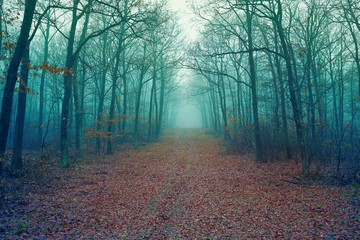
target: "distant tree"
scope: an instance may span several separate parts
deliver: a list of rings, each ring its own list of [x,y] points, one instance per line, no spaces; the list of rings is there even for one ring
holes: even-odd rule
[[[89,34],[79,41],[75,47],[75,39],[77,26],[80,19],[90,11],[93,4],[92,0],[87,1],[87,5],[84,5],[83,9],[79,9],[80,4],[80,0],[74,0],[71,9],[72,14],[71,27],[69,33],[68,40],[66,62],[65,67],[67,71],[64,74],[64,96],[62,104],[61,121],[61,131],[60,142],[61,154],[60,165],[63,167],[69,167],[69,149],[68,128],[70,108],[70,103],[72,88],[73,77],[75,76],[74,69],[80,53],[85,44],[91,39],[95,38],[105,33],[109,30],[120,25],[124,20],[120,10],[116,6],[108,5],[102,2],[96,3],[100,5],[111,6],[110,17],[117,16],[115,20],[111,23],[106,25],[100,30],[95,30]],[[86,25],[82,30],[86,29]],[[84,24],[87,24],[85,20]]]

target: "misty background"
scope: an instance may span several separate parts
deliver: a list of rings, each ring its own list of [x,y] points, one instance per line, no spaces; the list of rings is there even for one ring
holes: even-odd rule
[[[258,162],[269,162],[281,159],[297,160],[301,164],[303,174],[307,174],[314,168],[355,176],[359,168],[360,155],[359,120],[360,72],[359,41],[360,37],[359,2],[354,0],[341,1],[319,0],[222,1],[165,1],[135,0],[113,1],[77,0],[73,1],[43,0],[13,1],[0,1],[1,15],[1,81],[0,154],[15,172],[21,171],[24,152],[35,151],[43,157],[55,152],[60,166],[68,167],[72,161],[86,154],[113,154],[120,145],[128,144],[136,148],[160,139],[166,128],[206,128],[234,151],[252,153]]]

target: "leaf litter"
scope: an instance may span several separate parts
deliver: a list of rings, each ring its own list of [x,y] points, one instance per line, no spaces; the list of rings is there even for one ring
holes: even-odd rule
[[[211,136],[202,134],[201,131],[179,130],[165,136],[158,142],[134,150],[130,148],[105,158],[107,164],[95,159],[78,163],[71,169],[54,168],[53,177],[47,182],[32,180],[24,178],[20,188],[15,192],[7,192],[0,213],[0,239],[173,239],[360,239],[360,205],[354,203],[359,202],[359,189],[352,186],[341,186],[312,184],[295,184],[282,180],[294,177],[301,178],[300,167],[293,162],[276,161],[271,164],[257,163],[251,159],[251,155],[236,155],[222,154],[221,142]]]

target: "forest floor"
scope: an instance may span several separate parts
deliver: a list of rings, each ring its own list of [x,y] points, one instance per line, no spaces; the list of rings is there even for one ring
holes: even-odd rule
[[[7,186],[8,190],[0,210],[0,239],[201,239],[360,239],[360,221],[359,188],[350,185],[342,186],[311,184],[296,184],[285,181],[300,177],[300,167],[293,162],[280,161],[270,164],[256,163],[250,155],[239,155],[229,154],[218,140],[200,130],[185,130],[173,130],[158,142],[141,147],[137,150],[129,149],[120,151],[102,160],[90,156],[68,169],[53,168],[50,176],[43,178],[25,177],[21,179],[8,179]]]

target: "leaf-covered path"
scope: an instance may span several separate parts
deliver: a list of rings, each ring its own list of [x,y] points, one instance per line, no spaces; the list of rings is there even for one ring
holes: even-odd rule
[[[215,239],[322,239],[360,239],[360,231],[358,193],[350,186],[299,185],[282,181],[298,175],[299,169],[294,163],[277,162],[272,164],[255,163],[248,155],[227,155],[217,140],[199,130],[175,130],[156,143],[133,150],[125,150],[105,159],[95,159],[77,165],[71,169],[57,169],[55,175],[50,182],[27,181],[21,189],[21,193],[8,194],[0,216],[0,238],[9,239],[29,238],[38,239]]]

